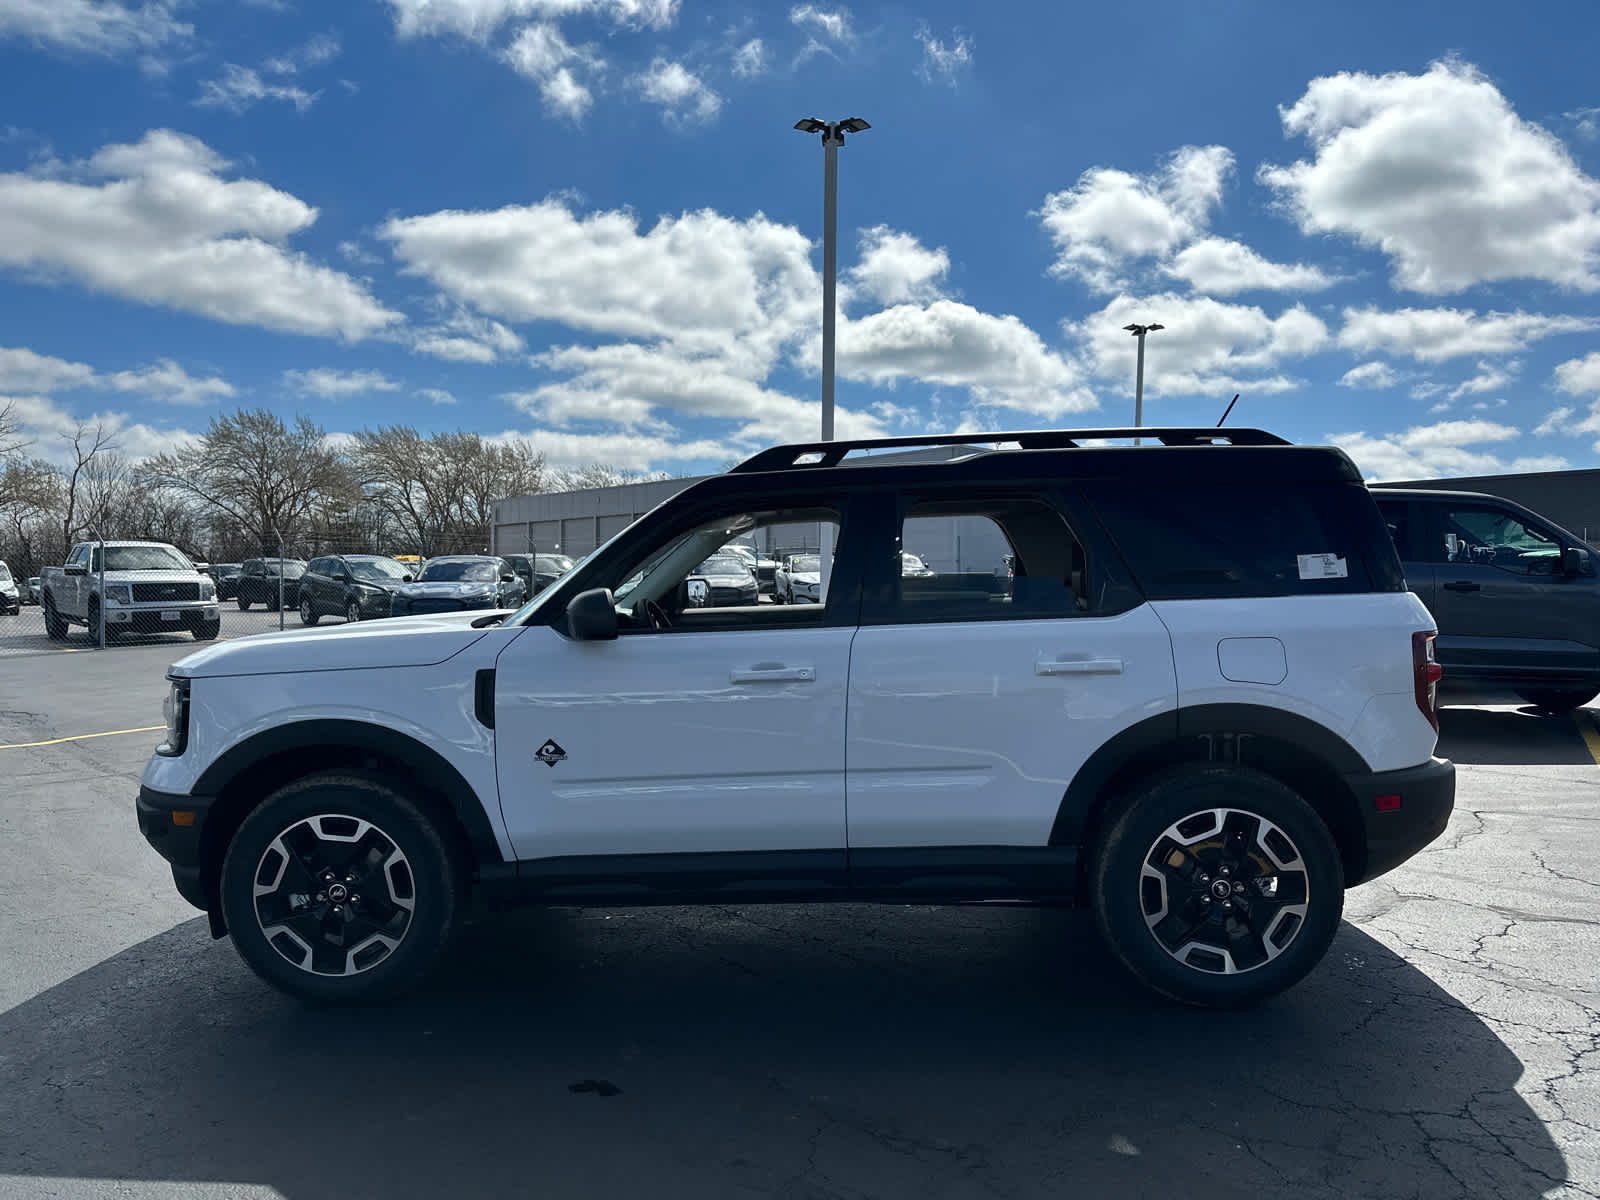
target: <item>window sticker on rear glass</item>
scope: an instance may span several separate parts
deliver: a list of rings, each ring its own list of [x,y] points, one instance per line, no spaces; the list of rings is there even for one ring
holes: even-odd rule
[[[1343,578],[1349,577],[1346,558],[1330,553],[1297,555],[1299,579],[1304,580]]]

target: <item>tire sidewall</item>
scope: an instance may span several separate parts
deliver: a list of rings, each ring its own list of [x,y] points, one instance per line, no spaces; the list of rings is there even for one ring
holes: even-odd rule
[[[436,962],[456,923],[461,901],[460,872],[437,829],[417,807],[386,783],[358,776],[315,777],[287,785],[258,806],[236,831],[224,858],[219,885],[221,908],[240,956],[264,980],[288,994],[315,1004],[360,1003],[388,998],[414,985]],[[254,873],[265,850],[275,837],[302,819],[319,814],[345,814],[372,822],[402,850],[410,864],[416,893],[412,921],[398,948],[380,963],[366,971],[347,977],[314,975],[289,963],[268,943],[255,914],[252,891]]]
[[[312,626],[318,622],[318,616],[311,601],[308,596],[302,596],[299,605],[301,618],[303,625]]]
[[[351,600],[346,602],[345,611],[345,619],[347,623],[356,623],[360,621],[362,615],[358,601]]]
[[[1112,825],[1097,851],[1091,870],[1091,900],[1102,935],[1114,953],[1142,982],[1168,997],[1191,1005],[1223,1007],[1252,1003],[1294,985],[1322,959],[1342,919],[1344,875],[1336,844],[1322,819],[1295,792],[1273,778],[1247,768],[1218,766],[1180,768],[1155,778],[1139,789]],[[1276,824],[1295,844],[1307,866],[1311,899],[1303,924],[1290,944],[1277,958],[1255,969],[1232,976],[1217,975],[1178,963],[1157,941],[1146,925],[1139,898],[1139,875],[1143,859],[1159,836],[1173,823],[1199,810],[1225,807],[1252,812]]]

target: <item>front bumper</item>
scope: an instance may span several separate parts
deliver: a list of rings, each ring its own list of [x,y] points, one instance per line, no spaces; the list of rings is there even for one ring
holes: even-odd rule
[[[411,598],[396,596],[393,600],[388,614],[397,617],[404,616],[480,610],[493,610],[503,607],[495,596],[470,598],[420,597]]]
[[[105,614],[108,627],[129,628],[141,631],[168,630],[187,630],[197,625],[217,622],[220,618],[218,603],[214,600],[202,601],[162,602],[138,602],[131,604],[106,603]]]
[[[215,797],[172,794],[141,786],[136,804],[140,832],[157,852],[170,864],[176,888],[189,903],[205,912],[215,907],[204,886],[201,865],[201,845],[205,822]],[[189,824],[178,824],[184,814],[193,814]]]
[[[1356,799],[1365,834],[1366,866],[1360,877],[1347,881],[1347,887],[1373,879],[1409,859],[1443,833],[1453,808],[1455,788],[1455,767],[1449,760],[1434,758],[1419,766],[1396,771],[1367,773],[1344,777]]]

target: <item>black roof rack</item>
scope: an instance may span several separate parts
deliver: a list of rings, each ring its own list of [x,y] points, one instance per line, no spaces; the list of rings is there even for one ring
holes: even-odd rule
[[[1203,446],[1214,445],[1259,446],[1290,445],[1287,440],[1262,430],[1242,427],[1147,427],[1111,429],[1045,430],[889,437],[780,445],[760,452],[733,468],[731,473],[754,473],[810,467],[835,467],[851,452],[859,450],[1015,442],[1024,450],[1083,448],[1079,445],[1084,439],[1147,438],[1168,446]]]

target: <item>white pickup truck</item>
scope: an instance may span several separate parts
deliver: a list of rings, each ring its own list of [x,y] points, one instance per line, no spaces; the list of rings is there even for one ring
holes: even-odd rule
[[[173,546],[159,542],[111,541],[103,543],[85,541],[74,546],[63,567],[45,567],[42,572],[43,610],[47,636],[57,640],[65,637],[70,624],[84,625],[98,639],[103,620],[107,641],[123,632],[190,631],[197,641],[215,640],[221,630],[215,583]],[[100,547],[104,546],[104,570],[102,576]]]

